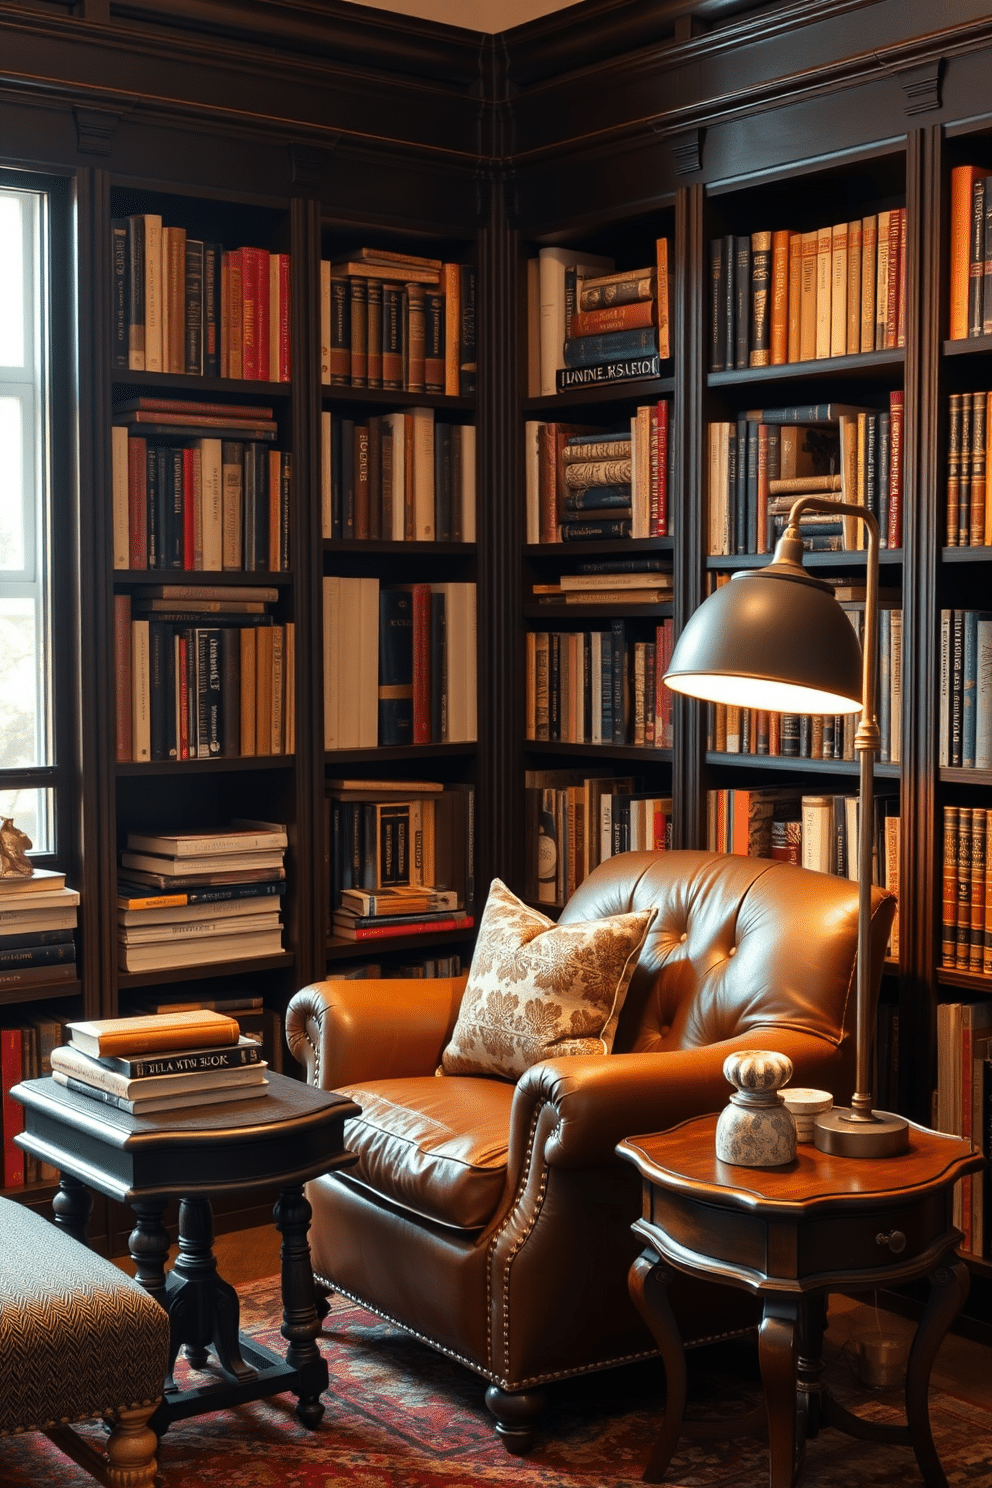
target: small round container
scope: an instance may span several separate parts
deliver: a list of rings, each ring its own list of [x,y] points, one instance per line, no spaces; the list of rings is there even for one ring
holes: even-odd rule
[[[779,1093],[783,1102],[794,1118],[797,1130],[797,1140],[801,1143],[812,1143],[814,1139],[814,1119],[817,1114],[832,1109],[833,1097],[829,1092],[813,1089],[796,1087],[783,1089]]]

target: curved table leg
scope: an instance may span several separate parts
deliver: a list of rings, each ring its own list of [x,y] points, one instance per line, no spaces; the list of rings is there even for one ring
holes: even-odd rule
[[[930,1277],[931,1291],[910,1351],[906,1377],[906,1407],[910,1439],[927,1488],[947,1488],[947,1480],[934,1445],[929,1418],[929,1378],[936,1353],[948,1329],[967,1297],[969,1286],[969,1272],[965,1263],[952,1251],[947,1253]]]
[[[93,1205],[92,1193],[85,1185],[68,1173],[62,1172],[60,1176],[59,1187],[53,1198],[54,1223],[82,1244],[87,1245],[86,1232]]]
[[[311,1429],[318,1428],[325,1408],[320,1398],[328,1383],[328,1364],[315,1341],[321,1330],[315,1302],[314,1282],[308,1236],[312,1210],[300,1184],[283,1188],[274,1209],[274,1222],[283,1237],[281,1252],[281,1274],[283,1309],[282,1335],[288,1342],[286,1362],[298,1372],[298,1399],[296,1414],[303,1424]]]
[[[770,1488],[792,1488],[797,1469],[797,1369],[799,1352],[798,1339],[798,1299],[786,1296],[766,1296],[764,1304],[763,1317],[759,1332],[759,1359],[767,1412],[770,1463]]]
[[[684,1348],[667,1295],[667,1283],[671,1275],[655,1252],[648,1247],[633,1263],[628,1279],[630,1295],[654,1336],[660,1351],[666,1375],[666,1404],[660,1431],[643,1475],[644,1482],[654,1483],[662,1481],[676,1447],[681,1431],[686,1398],[686,1369]]]

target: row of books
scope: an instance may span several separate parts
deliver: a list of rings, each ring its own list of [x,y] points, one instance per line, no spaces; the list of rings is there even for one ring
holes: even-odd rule
[[[992,611],[953,609],[942,609],[940,613],[940,672],[938,765],[943,766],[992,770]]]
[[[76,952],[74,938],[80,893],[66,886],[64,874],[58,871],[36,868],[30,876],[5,875],[0,881],[0,993],[23,987],[72,981],[76,978]]]
[[[160,598],[122,594],[114,595],[116,695],[116,760],[137,762],[289,754],[295,753],[295,624],[276,624],[268,608],[277,592],[258,589],[259,599],[234,599],[226,596],[252,592],[248,588],[219,590],[217,599],[179,595]]]
[[[903,393],[891,392],[888,410],[859,409],[851,405],[819,404],[747,411],[733,421],[713,422],[708,427],[708,552],[712,555],[772,552],[786,526],[794,503],[802,496],[816,496],[829,506],[826,511],[805,512],[800,520],[803,545],[809,551],[842,551],[867,547],[865,528],[856,518],[830,512],[829,504],[841,501],[865,507],[878,520],[881,546],[899,547],[902,540],[903,458]]]
[[[225,250],[220,243],[187,236],[185,228],[165,225],[160,214],[145,213],[112,220],[113,276],[113,366],[130,370],[277,382],[290,381],[290,255],[252,247]]]
[[[902,347],[906,338],[906,208],[898,208],[801,233],[781,230],[717,237],[710,241],[711,308],[710,367],[712,371],[793,363]]]
[[[363,247],[321,263],[321,378],[324,385],[379,388],[465,397],[476,394],[476,279],[474,266],[374,248]]]
[[[630,419],[629,427],[613,429],[531,420],[525,424],[525,480],[527,543],[546,543],[670,536],[668,493],[672,476],[673,449],[668,438],[670,411],[668,400],[640,407]]]
[[[23,1129],[23,1107],[10,1094],[11,1089],[23,1080],[36,1078],[51,1072],[50,1055],[53,1046],[46,1017],[36,1014],[15,1023],[9,1020],[0,1029],[0,1148],[2,1156],[2,1186],[6,1189],[18,1188],[41,1181],[57,1181],[58,1171],[17,1147],[15,1138]],[[56,1034],[55,1043],[61,1041]]]
[[[937,1082],[933,1123],[936,1129],[971,1140],[988,1160],[992,1150],[992,1002],[977,1003],[950,1002],[937,1004]],[[963,1232],[962,1249],[973,1255],[987,1257],[992,1251],[992,1233],[989,1222],[989,1165],[955,1185],[952,1220]]]
[[[634,777],[586,776],[580,771],[554,770],[525,772],[525,897],[534,904],[563,906],[593,868],[615,854],[627,851],[664,851],[671,847],[672,799],[638,789]]]
[[[432,781],[367,782],[343,779],[330,782],[328,797],[328,850],[331,888],[330,927],[335,935],[357,940],[385,938],[414,933],[471,928],[474,909],[474,788],[463,785],[444,787]]]
[[[641,639],[630,633],[629,622],[616,617],[607,631],[529,631],[526,636],[526,738],[540,741],[643,746],[649,748],[671,748],[673,723],[672,694],[662,681],[672,654],[673,622],[668,618],[650,630],[650,639]]]
[[[707,749],[721,753],[820,759],[854,759],[854,740],[861,714],[815,715],[780,714],[766,710],[736,707],[724,704],[709,704],[707,716]],[[902,722],[902,610],[885,603],[879,610],[879,669],[877,689],[877,714],[880,737],[879,761],[894,763],[901,762]],[[863,630],[863,608],[844,607],[860,641]]]
[[[377,539],[397,541],[475,542],[476,448],[474,425],[436,423],[433,408],[415,408],[360,420],[341,418],[326,410],[322,413],[321,440],[322,471],[321,490],[322,536],[326,539]]]
[[[528,395],[551,396],[578,386],[614,383],[659,376],[661,362],[671,357],[670,334],[671,299],[668,240],[657,239],[652,263],[618,271],[613,258],[572,247],[546,247],[528,262]]]
[[[477,734],[476,665],[476,587],[474,583],[446,583],[381,586],[378,578],[326,577],[323,582],[324,614],[325,750],[475,741]]]
[[[290,566],[289,546],[292,491],[292,458],[290,452],[273,448],[258,436],[274,437],[275,422],[269,432],[245,418],[225,420],[224,435],[235,435],[243,427],[245,438],[197,436],[205,421],[197,414],[188,416],[189,423],[171,430],[168,422],[148,426],[115,424],[113,430],[113,471],[114,569],[179,569],[189,571],[286,571]]]
[[[946,542],[948,546],[987,546],[992,544],[992,505],[987,496],[989,415],[992,404],[992,392],[951,393],[948,398],[948,432],[946,466]]]
[[[949,337],[953,340],[973,338],[992,333],[992,191],[989,187],[989,174],[985,168],[973,165],[962,165],[951,169],[949,294]]]
[[[992,886],[988,881],[989,859],[989,812],[984,808],[945,804],[943,811],[942,905],[941,964],[955,970],[992,975]]]
[[[332,975],[335,980],[415,979],[419,980],[457,977],[462,974],[463,964],[460,954],[455,953],[428,957],[413,961],[404,961],[385,965],[379,961],[364,961],[356,963],[335,964]]]
[[[709,851],[779,859],[807,869],[854,879],[858,878],[858,835],[860,828],[860,804],[857,794],[805,794],[794,786],[771,786],[752,789],[716,789],[707,791],[707,846]],[[878,793],[875,800],[873,835],[873,881],[898,895],[900,835],[897,797]],[[889,942],[889,955],[898,956],[898,911]]]
[[[288,838],[284,825],[237,819],[222,829],[176,833],[130,832],[120,856],[117,939],[119,969],[134,972],[276,955],[282,951],[281,897],[285,879],[284,856]]]

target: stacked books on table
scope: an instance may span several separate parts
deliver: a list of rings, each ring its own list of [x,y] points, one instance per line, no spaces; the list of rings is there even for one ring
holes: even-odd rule
[[[65,887],[65,874],[52,870],[36,869],[30,877],[0,877],[0,990],[32,985],[71,981],[76,978],[74,930],[77,921],[78,891]]]
[[[222,830],[178,833],[129,833],[122,855],[118,892],[118,962],[120,969],[131,972],[259,957],[283,952],[279,897],[285,888],[284,851],[288,841],[284,825],[238,819]]]
[[[51,1050],[51,1064],[54,1081],[79,1094],[138,1116],[168,1110],[259,1098],[267,1094],[266,1066],[258,1043],[240,1034],[238,1021],[223,1014],[203,1009],[163,1014],[68,1023],[69,1043]]]
[[[339,908],[334,911],[332,921],[334,935],[353,940],[382,939],[405,935],[468,929],[474,926],[474,918],[459,908],[459,896],[456,890],[444,890],[427,887],[404,886],[370,891],[348,888],[341,891]]]

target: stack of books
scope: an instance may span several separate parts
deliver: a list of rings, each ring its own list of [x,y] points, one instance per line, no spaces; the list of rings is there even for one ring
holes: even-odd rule
[[[120,761],[176,760],[295,753],[295,622],[278,623],[271,610],[280,592],[274,587],[166,584],[144,587],[136,594],[114,595],[116,694],[116,758]]]
[[[527,542],[545,543],[669,536],[668,501],[671,453],[668,437],[670,407],[666,400],[638,407],[626,427],[608,430],[554,422],[528,421],[525,428]]]
[[[54,1081],[79,1094],[137,1116],[175,1109],[256,1099],[267,1095],[266,1067],[258,1043],[240,1034],[237,1020],[214,1011],[200,1010],[176,1013],[68,1023],[69,1044],[52,1049],[51,1064]]]
[[[992,405],[992,393],[984,391],[948,394],[947,450],[946,455],[946,542],[948,546],[992,546],[992,505],[987,496],[989,416]],[[990,294],[992,294],[992,271],[990,271]]]
[[[711,371],[776,365],[892,349],[905,345],[906,311],[906,208],[894,208],[853,221],[824,226],[807,232],[759,231],[748,235],[717,237],[710,242],[711,303],[710,366]]]
[[[370,890],[344,889],[340,897],[340,907],[334,911],[332,921],[333,935],[356,941],[389,938],[406,935],[473,928],[474,918],[459,907],[459,895],[457,891],[408,886]]]
[[[272,447],[278,431],[271,407],[140,396],[114,406],[112,483],[115,569],[180,569],[188,571],[285,571],[289,566],[289,516],[291,496],[291,454]]]
[[[435,423],[434,409],[417,407],[363,419],[343,418],[325,410],[322,414],[322,473],[321,490],[322,536],[327,539],[358,540],[475,542],[476,452],[474,425]]]
[[[321,262],[321,338],[322,382],[326,384],[438,393],[458,398],[476,394],[475,271],[473,266],[364,246]]]
[[[606,561],[598,565],[589,565],[596,571],[562,575],[556,583],[536,583],[532,586],[535,598],[542,604],[588,605],[592,604],[633,605],[667,603],[673,600],[673,581],[671,572],[662,569],[657,559],[643,559],[631,570]]]
[[[112,221],[114,280],[114,366],[132,370],[278,382],[290,381],[290,256],[250,246],[225,251],[220,243],[189,236],[184,228],[164,224],[160,214],[137,214]]]
[[[0,877],[0,990],[74,980],[76,976],[74,936],[80,893],[66,887],[64,873],[39,868],[29,877]]]
[[[118,892],[118,964],[122,970],[133,972],[277,955],[283,952],[279,897],[284,889],[285,869],[282,863],[287,842],[286,828],[278,824],[236,820],[226,830],[170,834],[128,833],[126,850],[122,852]]]
[[[531,396],[548,396],[580,386],[630,381],[660,376],[660,363],[670,357],[669,327],[670,317],[669,254],[667,238],[656,241],[654,263],[617,272],[614,259],[567,247],[544,247],[528,267],[528,388]]]

